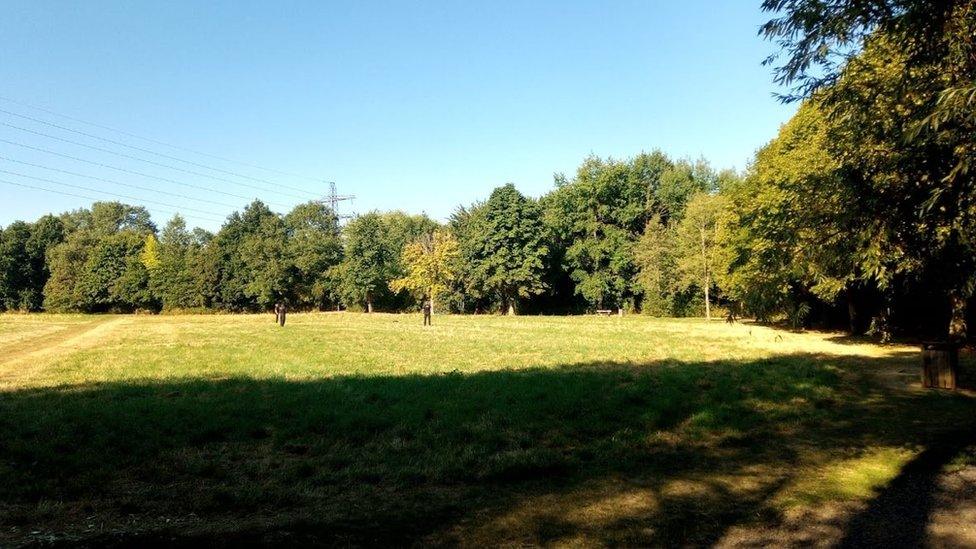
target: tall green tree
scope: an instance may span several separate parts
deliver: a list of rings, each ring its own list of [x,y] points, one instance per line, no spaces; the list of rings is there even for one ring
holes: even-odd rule
[[[689,201],[684,215],[675,228],[676,242],[676,259],[675,263],[679,284],[687,287],[695,286],[703,293],[705,315],[707,320],[711,320],[711,302],[712,290],[716,280],[716,273],[724,270],[723,234],[723,218],[726,206],[723,195],[704,193],[695,194]]]
[[[0,231],[0,310],[15,310],[29,307],[32,270],[31,260],[27,250],[27,244],[31,235],[31,228],[29,224],[18,220]]]
[[[48,251],[65,240],[66,232],[63,222],[59,218],[52,215],[45,215],[31,225],[31,234],[24,246],[29,264],[29,276],[27,286],[22,290],[21,299],[21,305],[24,309],[32,311],[40,310],[43,305],[43,289],[50,275],[47,259]]]
[[[288,236],[284,221],[276,215],[262,217],[257,230],[245,236],[241,244],[240,251],[244,269],[244,294],[260,309],[270,309],[276,302],[291,299],[293,292],[295,277],[294,266],[288,253]]]
[[[261,201],[254,201],[241,212],[233,212],[210,243],[201,267],[201,286],[207,301],[217,308],[234,311],[258,310],[273,303],[282,289],[281,264],[265,265],[261,261],[277,246],[281,219]]]
[[[850,306],[851,330],[860,331],[853,307],[854,292],[871,279],[862,265],[878,253],[871,253],[867,204],[873,201],[868,189],[857,186],[831,149],[831,121],[813,101],[802,104],[794,117],[781,128],[776,138],[759,150],[745,180],[726,188],[724,194],[731,203],[726,245],[729,252],[729,271],[722,274],[721,282],[730,297],[744,306],[745,310],[764,320],[793,306],[792,293],[798,287],[829,303],[845,296]]]
[[[155,267],[151,266],[152,262],[143,261],[150,273],[151,287],[162,303],[162,307],[167,310],[181,310],[202,307],[203,303],[194,274],[198,255],[194,253],[194,247],[198,247],[186,227],[184,219],[177,214],[167,224],[162,231],[159,241]],[[143,254],[148,255],[149,246],[145,247]]]
[[[386,235],[382,216],[374,211],[357,217],[349,222],[344,228],[345,246],[345,256],[341,265],[340,291],[346,307],[361,306],[368,312],[373,312],[375,302],[383,292],[388,291],[388,285],[395,275],[396,265],[396,253]]]
[[[548,249],[541,211],[536,202],[522,195],[511,182],[494,190],[483,207],[475,208],[472,228],[477,228],[466,242],[465,259],[470,262],[469,275],[475,280],[474,285],[493,295],[507,314],[516,314],[519,300],[545,291],[544,279]]]
[[[636,270],[633,260],[633,245],[647,221],[648,181],[636,176],[628,163],[591,157],[580,166],[574,179],[570,181],[557,180],[557,188],[544,199],[547,223],[565,249],[565,268],[576,285],[576,292],[597,309],[622,306],[634,294],[633,279]]]
[[[48,267],[50,271],[50,275],[44,287],[44,306],[46,310],[58,312],[67,311],[81,311],[85,309],[86,301],[81,293],[79,282],[87,257],[97,242],[92,232],[85,230],[73,232],[63,243],[54,247],[48,256]]]
[[[308,202],[297,206],[285,216],[284,220],[288,233],[287,253],[295,269],[294,285],[293,290],[298,306],[322,309],[338,301],[337,269],[342,259],[343,254],[338,217],[329,207],[320,202]]]
[[[668,316],[676,313],[674,300],[676,275],[675,252],[676,239],[673,227],[667,227],[659,215],[654,215],[648,222],[643,233],[635,245],[635,264],[638,270],[635,280],[642,293],[642,311],[656,316]]]
[[[457,265],[458,275],[454,281],[448,286],[446,300],[460,312],[466,312],[469,304],[476,310],[491,308],[485,301],[490,298],[488,290],[483,287],[473,270],[477,253],[480,249],[481,229],[480,225],[484,216],[477,212],[485,206],[479,202],[468,207],[460,206],[452,213],[447,226],[458,242],[458,261]]]
[[[82,308],[87,312],[105,312],[109,311],[130,312],[139,309],[153,308],[154,303],[148,287],[148,272],[139,258],[147,236],[131,230],[124,230],[111,234],[102,235],[90,250],[81,269],[76,289],[82,300]]]

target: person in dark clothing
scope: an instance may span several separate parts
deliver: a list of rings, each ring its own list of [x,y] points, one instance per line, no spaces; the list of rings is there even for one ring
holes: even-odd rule
[[[431,317],[432,307],[431,301],[429,299],[425,298],[422,303],[424,326],[432,325]]]
[[[282,328],[285,324],[286,316],[286,308],[284,303],[277,303],[274,308],[276,317],[276,321]]]

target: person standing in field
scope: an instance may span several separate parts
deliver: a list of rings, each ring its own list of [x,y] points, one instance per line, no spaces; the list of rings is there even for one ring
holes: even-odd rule
[[[432,325],[431,317],[432,309],[432,305],[430,300],[426,296],[422,303],[423,316],[424,326]]]
[[[282,327],[284,327],[286,318],[286,308],[284,304],[279,302],[275,304],[274,309],[275,310],[276,322]]]

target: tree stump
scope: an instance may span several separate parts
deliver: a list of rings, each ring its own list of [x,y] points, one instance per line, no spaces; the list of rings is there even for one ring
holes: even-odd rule
[[[939,388],[956,390],[958,365],[958,348],[955,344],[947,342],[928,342],[923,344],[922,350],[923,366],[922,383],[924,388]]]

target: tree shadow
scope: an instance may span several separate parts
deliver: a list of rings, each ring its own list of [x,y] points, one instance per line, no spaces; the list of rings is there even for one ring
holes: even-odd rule
[[[779,518],[770,501],[791,479],[810,448],[851,453],[873,446],[904,446],[938,441],[947,428],[936,416],[963,417],[974,412],[973,400],[959,395],[915,392],[892,394],[865,379],[873,369],[904,366],[904,360],[800,354],[760,360],[707,362],[587,363],[551,368],[440,375],[349,376],[304,380],[237,378],[127,381],[0,392],[0,477],[10,481],[0,483],[0,544],[30,542],[99,545],[198,543],[212,545],[289,544],[399,545],[420,543],[463,544],[504,540],[531,544],[571,540],[630,545],[713,544],[732,526],[747,523],[774,524]],[[930,410],[932,422],[918,421],[919,410]]]
[[[826,335],[825,340],[832,343],[844,345],[873,345],[886,347],[907,346],[917,346],[921,344],[920,338],[909,336],[901,336],[893,337],[889,342],[882,342],[878,337],[866,334],[854,335],[846,333],[842,334]],[[833,333],[824,331],[823,333],[828,334]],[[818,332],[818,330],[809,330],[813,332]]]
[[[926,545],[927,529],[935,502],[935,494],[939,479],[948,464],[969,446],[976,443],[976,429],[971,425],[964,429],[947,434],[928,446],[900,470],[898,475],[873,498],[866,509],[856,515],[848,524],[839,547],[847,548],[876,547],[921,547]]]

